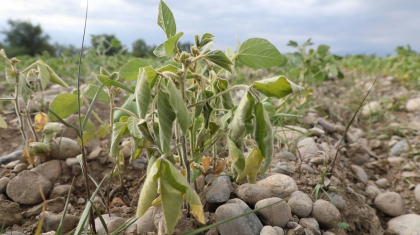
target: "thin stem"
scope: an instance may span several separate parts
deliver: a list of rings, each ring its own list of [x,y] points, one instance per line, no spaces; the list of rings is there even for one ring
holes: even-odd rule
[[[0,98],[0,100],[7,101],[14,101],[14,98]]]
[[[36,66],[38,63],[38,61],[33,63],[25,69],[21,71],[21,74],[25,73],[31,69],[32,69],[32,67]]]
[[[250,87],[247,85],[235,85],[213,96],[208,98],[195,103],[188,106],[187,108],[191,108],[205,103],[211,101],[211,100],[221,96],[232,91],[232,90],[239,89],[247,89]]]

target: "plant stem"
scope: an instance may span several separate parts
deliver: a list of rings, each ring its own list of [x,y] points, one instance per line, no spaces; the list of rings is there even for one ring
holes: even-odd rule
[[[239,89],[247,89],[250,87],[247,85],[235,85],[213,96],[208,98],[195,103],[188,106],[187,108],[191,108],[205,103],[211,101],[211,100],[221,96],[232,91],[232,90]]]

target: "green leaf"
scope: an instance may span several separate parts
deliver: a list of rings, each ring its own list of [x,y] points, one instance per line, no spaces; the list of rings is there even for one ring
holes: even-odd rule
[[[102,83],[107,80],[109,79],[109,75],[97,74],[96,74],[95,78],[101,83]]]
[[[108,94],[102,89],[103,90],[99,90],[99,86],[98,86],[90,84],[82,90],[82,95],[87,98],[92,99],[94,99],[93,98],[97,92],[99,92],[97,100],[103,102],[108,103],[110,102],[110,98]],[[77,92],[76,90],[75,92]]]
[[[253,147],[251,151],[245,160],[245,165],[244,169],[241,174],[239,174],[236,180],[237,184],[241,182],[246,175],[248,183],[256,183],[257,179],[258,170],[260,167],[261,163],[263,159],[261,152],[258,147]]]
[[[135,118],[131,116],[126,121],[128,129],[131,135],[132,136],[136,138],[141,138],[143,137],[142,134],[139,129],[138,124],[138,120]]]
[[[44,90],[50,80],[50,74],[44,61],[38,61],[36,62],[38,70],[39,71],[38,78],[41,82],[42,88]]]
[[[19,87],[19,92],[21,96],[25,103],[29,102],[28,101],[28,97],[34,92],[28,88],[25,76],[22,73],[19,77],[18,83]]]
[[[72,114],[76,112],[78,108],[77,96],[72,94],[62,93],[64,94],[60,94],[55,97],[54,98],[50,104],[49,109],[55,113],[63,119],[68,117]],[[49,119],[52,121],[56,121],[57,119],[55,116],[50,113],[49,114]],[[82,102],[80,99],[80,103],[82,104]]]
[[[274,45],[269,42],[268,40],[260,38],[252,38],[245,41],[240,47],[238,54],[238,59],[240,63],[251,68],[257,69],[268,68],[281,64],[283,62],[284,58]]]
[[[69,88],[68,84],[65,83],[52,69],[52,68],[47,65],[47,69],[50,74],[50,82],[60,85],[63,87]]]
[[[323,54],[327,53],[330,47],[327,45],[319,45],[317,49],[317,51],[319,54]]]
[[[149,83],[146,70],[144,69],[140,69],[138,77],[134,95],[136,98],[136,102],[138,113],[140,118],[144,119],[146,116],[151,98],[150,84]]]
[[[215,50],[204,54],[203,57],[208,60],[209,60],[217,65],[230,72],[232,72],[231,67],[229,67],[233,64],[231,60],[227,57],[223,51],[219,50]]]
[[[86,144],[95,138],[95,128],[93,124],[88,120],[87,121],[83,129],[83,143]],[[81,146],[81,142],[79,137],[77,141],[79,146]],[[84,122],[85,117],[81,117],[82,122],[83,124],[83,120]],[[79,120],[77,120],[77,124],[79,124]]]
[[[185,103],[181,96],[180,92],[170,78],[168,81],[167,87],[169,94],[169,100],[172,107],[176,115],[177,122],[179,123],[180,127],[184,133],[187,133],[187,131],[191,123],[191,118],[189,114]]]
[[[233,108],[234,106],[230,93],[227,93],[221,96],[222,107],[229,110]],[[227,90],[229,87],[229,82],[225,79],[218,79],[217,82],[217,86],[220,92]]]
[[[243,96],[234,114],[234,116],[230,124],[230,130],[229,135],[231,139],[235,141],[237,147],[241,148],[243,140],[246,130],[245,126],[245,122],[250,115],[251,111],[252,113],[252,108],[254,104],[254,99],[251,94],[247,93],[247,94]]]
[[[143,69],[146,71],[150,89],[151,89],[155,86],[154,85],[156,82],[158,75],[158,74],[152,67],[148,66],[147,66]]]
[[[136,213],[136,217],[138,218],[142,216],[148,209],[152,204],[153,200],[156,198],[157,194],[157,183],[154,179],[155,177],[158,173],[159,168],[158,168],[157,164],[161,162],[158,160],[153,163],[150,163],[150,164],[145,181],[140,193],[137,209]]]
[[[12,85],[14,85],[16,82],[14,76],[11,74],[14,74],[13,70],[10,68],[5,68],[5,73],[6,81]]]
[[[163,152],[170,156],[172,155],[171,151],[172,129],[173,123],[176,117],[176,116],[171,107],[167,94],[161,89],[159,89],[158,94],[158,99],[157,104],[159,123],[159,133],[160,147]]]
[[[112,38],[111,42],[110,42],[112,46],[112,47],[117,48],[120,46],[121,46],[121,42],[117,39],[116,38]]]
[[[237,146],[233,140],[228,136],[227,137],[227,144],[229,152],[229,158],[232,159],[233,163],[232,164],[232,173],[234,174],[234,178],[235,177],[241,174],[243,171],[245,167],[245,161],[243,153]]]
[[[298,43],[294,41],[290,40],[288,44],[286,45],[289,46],[294,47],[298,47]]]
[[[135,95],[131,94],[130,95],[126,100],[124,104],[123,104],[121,108],[130,111],[138,116],[137,104],[136,103],[134,100],[134,96]],[[114,113],[113,120],[114,118],[114,122],[118,122],[122,116],[130,116],[129,114],[121,110],[116,110]]]
[[[110,153],[110,157],[115,157],[118,155],[119,151],[119,144],[121,140],[124,136],[129,134],[129,131],[127,127],[127,123],[125,122],[115,122],[113,126],[111,141]]]
[[[1,48],[0,52],[0,56],[4,58],[2,59],[7,59],[7,56],[3,48],[2,50]]]
[[[158,57],[162,57],[166,56],[166,51],[164,43],[163,43],[159,45],[154,49],[153,54],[157,56]]]
[[[155,142],[150,133],[149,129],[145,120],[144,119],[140,119],[137,124],[137,126],[139,129],[143,137],[148,141],[152,143],[154,143]]]
[[[285,77],[284,76],[280,76],[278,77],[274,77],[261,80],[260,81],[254,82],[252,86],[257,90],[263,94],[268,97],[275,97],[279,99],[284,97],[292,93],[298,93],[304,90],[304,88],[297,85],[292,82]]]
[[[7,124],[1,115],[0,116],[0,128],[7,128]]]
[[[263,174],[267,171],[271,164],[272,159],[274,152],[274,140],[272,126],[268,115],[264,108],[263,104],[261,102],[257,102],[255,109],[256,124],[255,129],[255,139],[261,152],[261,156],[265,159],[264,160],[263,164],[260,170],[260,173]]]
[[[163,210],[165,219],[165,229],[167,234],[173,234],[173,231],[179,219],[181,218],[182,212],[181,208],[183,203],[183,198],[181,194],[175,189],[172,186],[164,177],[160,181],[160,189],[162,201]]]
[[[180,38],[184,33],[182,32],[179,33],[167,39],[168,40],[164,42],[165,51],[167,56],[172,56],[177,50],[177,45]]]
[[[160,1],[159,6],[158,20],[158,24],[163,30],[167,37],[168,38],[169,38],[176,34],[176,23],[172,12],[166,4],[162,1]]]
[[[325,73],[319,68],[315,66],[311,67],[310,66],[310,71],[315,80],[320,81],[326,80],[327,78]]]
[[[110,134],[109,124],[101,124],[98,128],[96,134],[98,138],[100,138],[106,135]]]
[[[122,67],[120,71],[120,77],[121,77],[126,80],[136,80],[138,77],[139,69],[148,65],[148,64],[145,60],[138,58],[136,58],[131,60]]]

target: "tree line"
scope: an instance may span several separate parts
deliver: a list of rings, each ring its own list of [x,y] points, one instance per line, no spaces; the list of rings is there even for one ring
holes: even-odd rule
[[[33,25],[30,21],[8,20],[7,23],[10,28],[0,32],[5,36],[4,42],[0,42],[0,48],[4,48],[9,57],[24,55],[35,56],[46,52],[53,56],[77,56],[81,48],[78,48],[73,45],[63,45],[58,43],[52,44],[50,42],[50,36],[44,33],[40,25]],[[147,57],[152,56],[156,45],[148,45],[143,39],[139,39],[132,43],[132,51],[128,51],[126,47],[122,45],[115,35],[111,34],[103,34],[99,35],[91,35],[90,41],[91,41],[92,48],[96,48],[104,54],[111,56],[120,53],[129,53],[136,57]],[[187,42],[178,44],[178,49],[189,51],[191,44],[192,43]]]

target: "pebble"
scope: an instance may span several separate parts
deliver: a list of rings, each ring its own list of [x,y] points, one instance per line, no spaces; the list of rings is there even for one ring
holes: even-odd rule
[[[294,192],[298,190],[297,184],[296,183],[292,177],[282,174],[275,174],[257,182],[256,185],[263,186],[264,186],[270,189],[272,197],[278,197],[283,198],[288,197]]]
[[[402,173],[401,171],[401,176],[404,178],[420,178],[420,174],[416,172],[412,171],[403,171]]]
[[[15,224],[19,224],[22,222],[23,218],[20,207],[18,203],[7,200],[0,200],[0,220],[2,224],[2,226],[4,222],[4,227],[8,227],[11,226]]]
[[[389,184],[388,180],[385,178],[381,178],[377,180],[376,179],[375,184],[380,188],[387,188]]]
[[[365,194],[367,198],[372,199],[372,200],[376,198],[381,192],[379,188],[375,186],[367,186],[365,190]]]
[[[282,165],[280,162],[279,164],[275,164],[277,165],[270,171],[272,172],[282,174],[291,174],[292,172],[290,168],[286,165]]]
[[[362,107],[362,111],[361,112],[364,117],[365,115],[365,117],[376,113],[381,109],[381,105],[379,101],[372,101],[366,104]]]
[[[273,226],[278,226],[282,228],[285,228],[287,223],[292,216],[291,214],[291,210],[290,206],[285,202],[287,201],[283,201],[279,203],[278,203],[256,212],[258,216],[264,224],[270,225]],[[257,209],[268,205],[282,200],[281,198],[275,197],[271,197],[273,198],[269,198],[261,200],[255,204],[255,209]]]
[[[281,152],[279,156],[282,159],[291,161],[295,161],[296,159],[295,155],[293,153],[285,151],[286,152]]]
[[[70,170],[65,163],[59,160],[52,160],[41,164],[30,170],[33,172],[35,172],[45,177],[51,181],[56,181],[60,179],[63,175],[68,175],[70,172]]]
[[[271,226],[268,225],[264,226],[260,233],[260,235],[284,235],[284,230],[281,228],[277,226],[272,227],[272,226]]]
[[[375,197],[374,203],[377,208],[384,213],[390,216],[396,217],[405,213],[405,207],[403,198],[398,193],[394,192],[387,192],[379,194],[376,198]]]
[[[222,203],[228,201],[230,196],[230,188],[231,184],[229,176],[220,176],[218,177],[212,181],[212,184],[209,189],[206,195],[206,198],[207,202],[212,203]]]
[[[309,197],[309,196],[304,193],[300,191],[296,191],[292,193],[290,198],[287,202],[291,209],[291,213],[301,218],[305,218],[305,217],[309,216],[312,210],[313,206],[312,200]]]
[[[76,158],[69,158],[65,159],[65,162],[68,167],[71,167],[75,165],[80,165],[80,164],[79,160],[75,157]]]
[[[17,203],[25,205],[31,205],[39,203],[43,201],[40,191],[40,187],[47,198],[52,190],[52,184],[50,180],[43,176],[31,171],[25,170],[12,179],[10,181],[8,185],[6,190],[7,196]]]
[[[57,198],[55,197],[67,196],[69,191],[71,187],[71,185],[58,185],[54,187],[53,188],[50,195],[50,199]]]
[[[412,112],[420,110],[420,97],[417,98],[409,99],[406,104],[406,109],[408,112]]]
[[[21,161],[19,160],[14,160],[16,161],[12,161],[8,163],[5,167],[8,169],[14,169],[15,166],[21,163]]]
[[[64,160],[68,158],[73,158],[80,154],[81,154],[81,152],[80,148],[75,140],[69,138],[63,137],[61,138],[57,138],[51,142],[50,148],[51,148],[50,156],[54,159],[57,159]]]
[[[315,218],[311,217],[307,218],[302,218],[299,220],[299,224],[305,228],[310,230],[313,233],[319,235],[321,234],[320,228],[318,223]]]
[[[302,172],[306,172],[305,171],[311,174],[312,174],[316,171],[312,168],[312,166],[306,163],[302,163],[301,168]]]
[[[12,172],[17,173],[23,172],[22,171],[27,169],[28,167],[28,165],[24,163],[20,163],[18,164],[14,167]]]
[[[360,166],[356,165],[351,165],[351,169],[356,176],[362,183],[366,184],[368,180],[368,177],[365,171]]]
[[[252,213],[247,215],[218,226],[219,233],[222,235],[241,235],[245,234],[254,235],[259,235],[263,227],[262,223],[258,218],[255,213]],[[217,208],[215,212],[216,222],[218,222],[238,215],[242,214],[251,210],[246,204],[246,203],[239,199],[233,199],[235,200],[230,200],[225,204]]]
[[[136,231],[135,235],[136,234],[143,234],[149,232],[156,232],[156,228],[154,225],[154,217],[153,215],[156,207],[152,206],[145,212],[145,214],[141,217],[133,224],[125,230],[126,234],[134,234],[134,231]]]
[[[333,203],[337,209],[341,212],[344,212],[346,208],[346,202],[344,198],[339,194],[333,193],[329,193],[329,195],[332,199]]]
[[[135,168],[133,169],[140,170],[144,170],[146,168],[148,160],[147,159],[147,158],[140,157],[133,161],[131,165]]]
[[[301,138],[302,136],[303,135],[307,133],[308,131],[307,129],[297,126],[285,125],[287,126],[277,128],[276,136],[277,134],[280,138],[280,140],[290,143]]]
[[[272,197],[272,194],[270,188],[263,186],[262,186],[255,184],[246,183],[241,185],[235,190],[235,192],[238,197],[244,201],[249,204],[254,205],[259,201],[266,198]]]
[[[409,235],[420,234],[420,215],[414,214],[406,214],[394,218],[388,221],[388,225],[387,234],[392,234]]]
[[[388,157],[387,160],[389,164],[389,165],[394,166],[394,167],[402,164],[405,160],[404,158],[398,157]]]
[[[11,153],[4,155],[0,157],[0,164],[7,164],[13,161],[19,160],[22,156],[23,152],[22,150],[18,150]]]
[[[57,214],[47,211],[46,211],[44,215],[44,219],[43,228],[45,232],[56,231],[57,231],[58,227],[59,227],[62,216],[61,214]],[[74,215],[68,214],[67,213],[64,223],[63,222],[62,232],[65,233],[69,232],[74,229],[77,225],[80,219],[80,217]]]
[[[11,231],[7,232],[2,234],[3,235],[24,235],[26,234],[16,231]],[[41,235],[44,234],[43,232]]]
[[[313,204],[312,215],[318,222],[320,226],[321,227],[326,229],[333,228],[337,225],[341,218],[339,210],[334,206],[331,202],[320,199]]]
[[[420,184],[417,184],[417,185],[414,190],[414,196],[418,203],[419,202],[420,204]]]
[[[125,221],[123,218],[115,216],[111,216],[111,218],[108,214],[105,214],[101,215],[108,229],[108,232],[111,233],[118,229],[119,227],[125,223]],[[99,217],[95,219],[95,225],[97,233],[98,234],[107,234],[107,233]]]
[[[46,210],[50,212],[57,213],[63,212],[65,204],[66,201],[64,197],[59,197],[57,198],[46,201]],[[44,202],[43,204],[43,202],[39,204],[22,213],[22,214],[26,219],[35,215],[39,215],[42,211]]]
[[[364,164],[369,161],[370,156],[366,153],[356,153],[355,155],[350,158],[350,160],[352,163],[360,166]]]
[[[408,151],[409,150],[409,146],[406,140],[401,140],[392,146],[392,147],[389,151],[390,155],[398,156],[404,152]]]
[[[7,186],[10,181],[10,179],[6,177],[2,177],[1,179],[0,177],[0,194],[2,194],[6,192],[6,188]]]
[[[318,152],[318,148],[316,144],[314,139],[310,137],[307,137],[300,140],[297,145],[297,149],[300,153],[303,159],[305,158],[309,158],[313,156]]]
[[[310,129],[307,131],[312,132],[312,135],[315,136],[321,136],[325,134],[325,131],[323,129],[316,127],[314,127]]]
[[[94,160],[98,158],[102,150],[102,147],[101,146],[97,146],[96,148],[91,151],[87,157],[87,160],[90,161]]]
[[[86,202],[84,198],[78,198],[77,200],[77,204],[80,205],[84,205]]]

